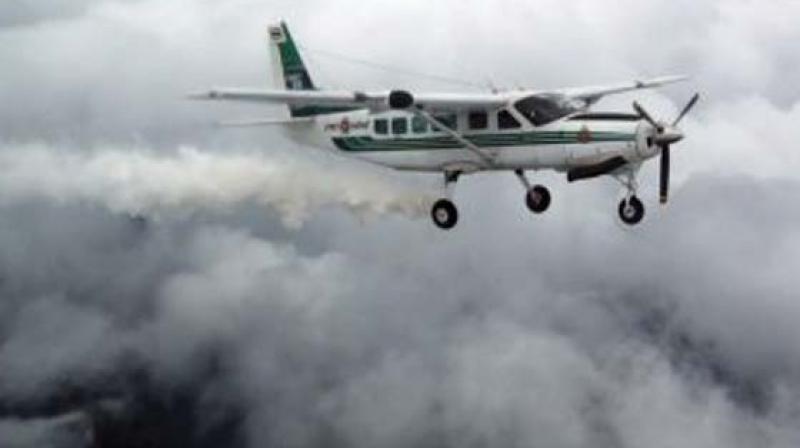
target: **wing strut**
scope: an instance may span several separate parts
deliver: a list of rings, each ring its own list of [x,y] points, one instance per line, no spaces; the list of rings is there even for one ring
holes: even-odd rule
[[[491,168],[495,166],[495,161],[492,155],[488,154],[473,143],[468,140],[461,134],[450,128],[434,117],[428,112],[422,109],[417,108],[412,111],[413,113],[421,117],[437,129],[441,130],[449,135],[459,143],[465,146],[465,148],[472,152],[482,160],[483,168]]]

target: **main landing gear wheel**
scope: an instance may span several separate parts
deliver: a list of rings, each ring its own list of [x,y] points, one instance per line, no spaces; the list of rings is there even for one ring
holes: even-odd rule
[[[440,228],[446,230],[452,229],[456,224],[458,220],[458,212],[456,207],[453,202],[447,199],[439,199],[433,206],[431,212],[431,216],[435,224]]]
[[[645,214],[645,208],[641,201],[635,196],[631,196],[630,198],[624,199],[620,202],[618,210],[620,219],[627,225],[635,225],[641,222]]]
[[[527,192],[525,198],[526,204],[530,211],[537,214],[545,212],[549,208],[551,201],[551,196],[549,190],[545,187],[540,185],[536,185]]]

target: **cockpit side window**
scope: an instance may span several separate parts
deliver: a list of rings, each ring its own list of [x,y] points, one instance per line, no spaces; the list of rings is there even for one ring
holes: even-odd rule
[[[497,119],[498,129],[516,129],[521,127],[521,125],[517,119],[507,110],[504,109],[499,111],[497,115]]]
[[[535,126],[542,126],[576,112],[576,109],[568,104],[562,97],[555,95],[537,95],[525,98],[516,102],[514,106],[517,111]]]

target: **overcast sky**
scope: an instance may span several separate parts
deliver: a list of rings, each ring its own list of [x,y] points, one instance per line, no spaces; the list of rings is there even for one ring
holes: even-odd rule
[[[800,3],[792,1],[571,1],[270,1],[154,0],[18,1],[0,4],[0,347],[0,445],[13,447],[123,445],[282,447],[518,446],[523,447],[796,447],[800,442],[800,308],[797,272],[800,267],[800,155],[800,86]],[[188,102],[183,95],[213,86],[268,86],[267,23],[286,18],[319,84],[334,87],[458,91],[463,86],[345,63],[331,53],[488,86],[544,88],[600,84],[668,74],[689,74],[693,80],[658,91],[605,99],[596,108],[627,111],[637,98],[655,115],[669,120],[697,90],[703,99],[683,124],[688,138],[675,147],[673,200],[665,209],[656,204],[656,165],[644,168],[640,182],[649,213],[639,228],[625,229],[615,218],[619,187],[608,178],[569,186],[559,174],[536,174],[554,192],[552,211],[534,218],[524,209],[522,189],[510,174],[466,176],[459,184],[460,227],[446,234],[432,227],[425,208],[439,178],[390,172],[295,145],[273,130],[216,130],[215,120],[270,117],[276,109]]]

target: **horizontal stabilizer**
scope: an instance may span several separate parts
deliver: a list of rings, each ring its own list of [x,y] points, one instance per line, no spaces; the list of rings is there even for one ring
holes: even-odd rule
[[[612,173],[614,171],[627,164],[627,160],[620,156],[617,156],[593,165],[574,168],[568,171],[567,176],[568,181],[571,182],[593,178]]]
[[[216,124],[221,127],[248,127],[271,126],[287,126],[307,124],[313,122],[313,118],[309,117],[304,118],[282,119],[259,119],[241,120],[220,122]]]

